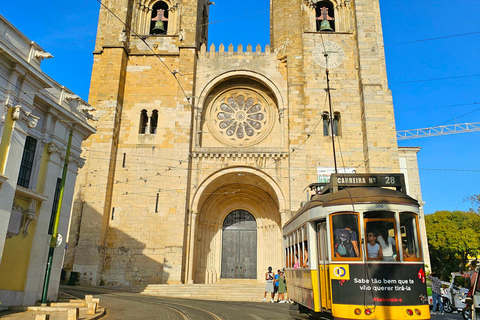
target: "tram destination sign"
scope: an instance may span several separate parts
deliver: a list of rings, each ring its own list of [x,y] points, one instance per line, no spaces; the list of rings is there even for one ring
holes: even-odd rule
[[[390,187],[394,188],[399,191],[405,192],[405,181],[403,173],[372,174],[337,174],[331,174],[330,184],[334,190],[338,190],[338,187]]]

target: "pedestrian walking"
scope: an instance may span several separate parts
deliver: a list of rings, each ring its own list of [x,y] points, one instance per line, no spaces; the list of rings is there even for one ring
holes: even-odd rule
[[[267,301],[266,300],[267,293],[271,293],[271,303],[274,303],[274,274],[272,271],[272,266],[268,267],[268,272],[267,272],[265,277],[266,281],[265,293],[264,294],[263,302]]]
[[[275,274],[274,285],[274,293],[273,298],[275,301],[275,295],[276,295],[278,291],[278,287],[279,283],[278,280],[280,276],[280,270],[277,270],[277,274]],[[279,301],[279,297],[277,294],[277,304]]]
[[[437,305],[438,302],[440,314],[444,314],[444,310],[441,296],[442,288],[442,284],[440,279],[436,276],[436,272],[432,270],[432,273],[427,276],[431,281],[432,296],[433,304],[432,310],[432,314],[435,314]]]
[[[280,299],[279,303],[286,303],[285,297],[286,287],[285,279],[285,275],[283,271],[280,271],[280,275],[278,279],[278,298]]]

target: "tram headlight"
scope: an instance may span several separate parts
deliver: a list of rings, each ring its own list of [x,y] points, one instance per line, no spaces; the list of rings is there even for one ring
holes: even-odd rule
[[[415,313],[420,316],[421,315],[421,311],[419,309],[415,309]]]
[[[406,312],[409,316],[413,316],[413,311],[411,309],[407,309]]]
[[[358,315],[356,316],[361,315],[361,309],[357,308],[354,310],[355,315]]]
[[[367,308],[366,310],[365,308],[365,314],[368,316],[372,314],[372,313],[371,309]]]

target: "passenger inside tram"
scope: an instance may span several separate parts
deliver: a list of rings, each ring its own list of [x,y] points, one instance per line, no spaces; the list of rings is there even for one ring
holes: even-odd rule
[[[381,227],[381,228],[374,231],[377,235],[377,240],[381,247],[382,248],[383,258],[384,261],[395,261],[396,255],[397,257],[396,250],[396,243],[394,237],[393,237],[389,235],[386,227]]]
[[[307,245],[307,241],[304,242],[303,260],[302,268],[308,268],[308,254]]]
[[[378,242],[377,239],[377,235],[373,232],[368,232],[367,235],[367,246],[368,260],[382,261],[383,259],[382,248]]]
[[[360,253],[358,243],[358,239],[357,214],[339,214],[332,217],[334,243],[334,247],[335,257],[360,257]]]

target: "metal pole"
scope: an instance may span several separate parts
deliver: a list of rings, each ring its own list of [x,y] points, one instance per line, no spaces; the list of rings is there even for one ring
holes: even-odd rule
[[[68,170],[68,165],[73,134],[73,130],[70,130],[66,153],[65,160],[62,177],[60,185],[59,200],[55,216],[53,228],[48,256],[45,277],[41,303],[46,304],[48,289],[49,282],[53,259],[54,252],[56,245],[58,233],[58,228],[63,197],[66,178]]]
[[[329,119],[331,130],[331,134],[333,151],[333,155],[334,163],[335,173],[338,173],[337,170],[336,154],[335,150],[334,133],[333,123],[334,115],[333,115],[331,99],[329,81],[329,70],[327,69],[326,68],[327,87],[326,92],[327,90],[328,96],[329,105],[330,119]]]

